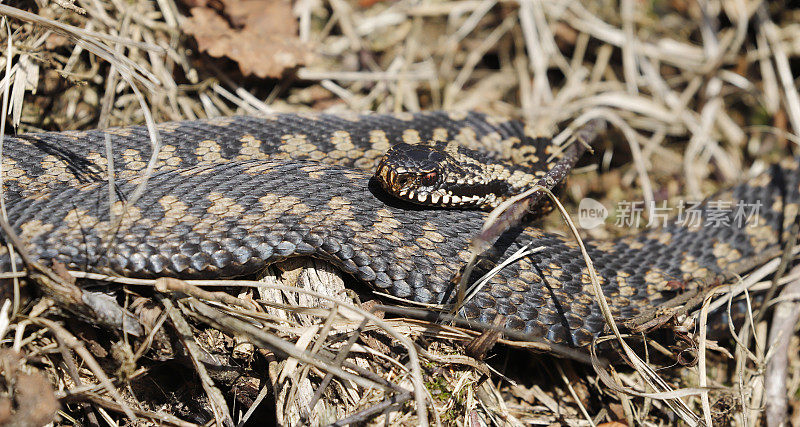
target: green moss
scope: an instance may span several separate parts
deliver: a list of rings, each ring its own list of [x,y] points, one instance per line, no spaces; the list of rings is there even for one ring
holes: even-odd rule
[[[441,419],[446,426],[452,424],[461,416],[465,403],[465,394],[463,388],[460,392],[453,394],[452,385],[444,375],[432,375],[426,385],[433,398],[444,404],[453,398],[454,403],[448,411],[440,414]]]
[[[752,125],[765,125],[763,126],[771,125],[772,121],[772,115],[768,113],[766,109],[763,105],[759,105],[759,106],[751,110],[751,114],[749,120]]]
[[[433,376],[429,382],[426,385],[429,391],[434,398],[440,401],[444,402],[450,399],[452,395],[452,391],[449,383],[444,376]]]

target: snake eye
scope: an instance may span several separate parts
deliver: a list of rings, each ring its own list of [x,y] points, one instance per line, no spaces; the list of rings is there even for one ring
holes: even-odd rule
[[[434,171],[428,173],[421,178],[421,184],[427,186],[432,186],[436,183],[437,177],[437,173]]]

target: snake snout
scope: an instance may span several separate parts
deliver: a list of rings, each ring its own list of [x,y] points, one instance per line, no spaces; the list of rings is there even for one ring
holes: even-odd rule
[[[385,189],[389,191],[396,188],[398,180],[398,174],[390,167],[381,162],[378,167],[375,176]]]

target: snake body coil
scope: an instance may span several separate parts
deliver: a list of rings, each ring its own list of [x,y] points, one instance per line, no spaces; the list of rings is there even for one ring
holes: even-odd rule
[[[281,114],[265,118],[244,118],[168,123],[161,126],[162,146],[142,197],[131,206],[116,200],[109,211],[105,134],[115,146],[116,198],[127,201],[134,192],[152,151],[145,128],[136,127],[86,132],[45,133],[6,139],[4,146],[4,187],[9,221],[37,260],[62,262],[72,269],[140,277],[220,278],[255,274],[269,264],[292,256],[310,256],[330,261],[346,272],[386,293],[424,303],[446,303],[452,298],[450,282],[467,261],[469,241],[481,227],[487,213],[467,210],[421,209],[387,197],[365,171],[374,167],[392,143],[455,139],[466,146],[523,164],[525,168],[548,161],[549,140],[537,138],[519,122],[500,120],[475,113],[454,116],[443,112],[411,115],[336,116]],[[800,200],[798,161],[792,158],[748,182],[718,195],[695,209],[698,223],[677,222],[630,237],[586,244],[615,317],[625,320],[672,297],[677,291],[670,283],[676,279],[691,286],[741,273],[779,252]],[[575,241],[531,227],[510,229],[498,240],[489,259],[499,262],[526,247],[537,250],[500,270],[464,305],[463,316],[492,324],[498,314],[505,317],[506,326],[541,336],[549,341],[584,347],[606,324],[592,294],[588,271]],[[4,246],[0,251],[0,271],[10,271],[10,258]],[[759,207],[755,215],[741,217],[740,206]],[[483,265],[473,273],[473,281],[493,265]]]

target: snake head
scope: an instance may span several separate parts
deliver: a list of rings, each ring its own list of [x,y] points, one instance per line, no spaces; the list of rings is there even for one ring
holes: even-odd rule
[[[379,163],[375,176],[385,190],[396,198],[417,204],[442,207],[471,207],[484,208],[488,202],[485,183],[480,177],[480,170],[468,167],[440,147],[429,145],[413,145],[405,143],[398,143],[390,148]]]

